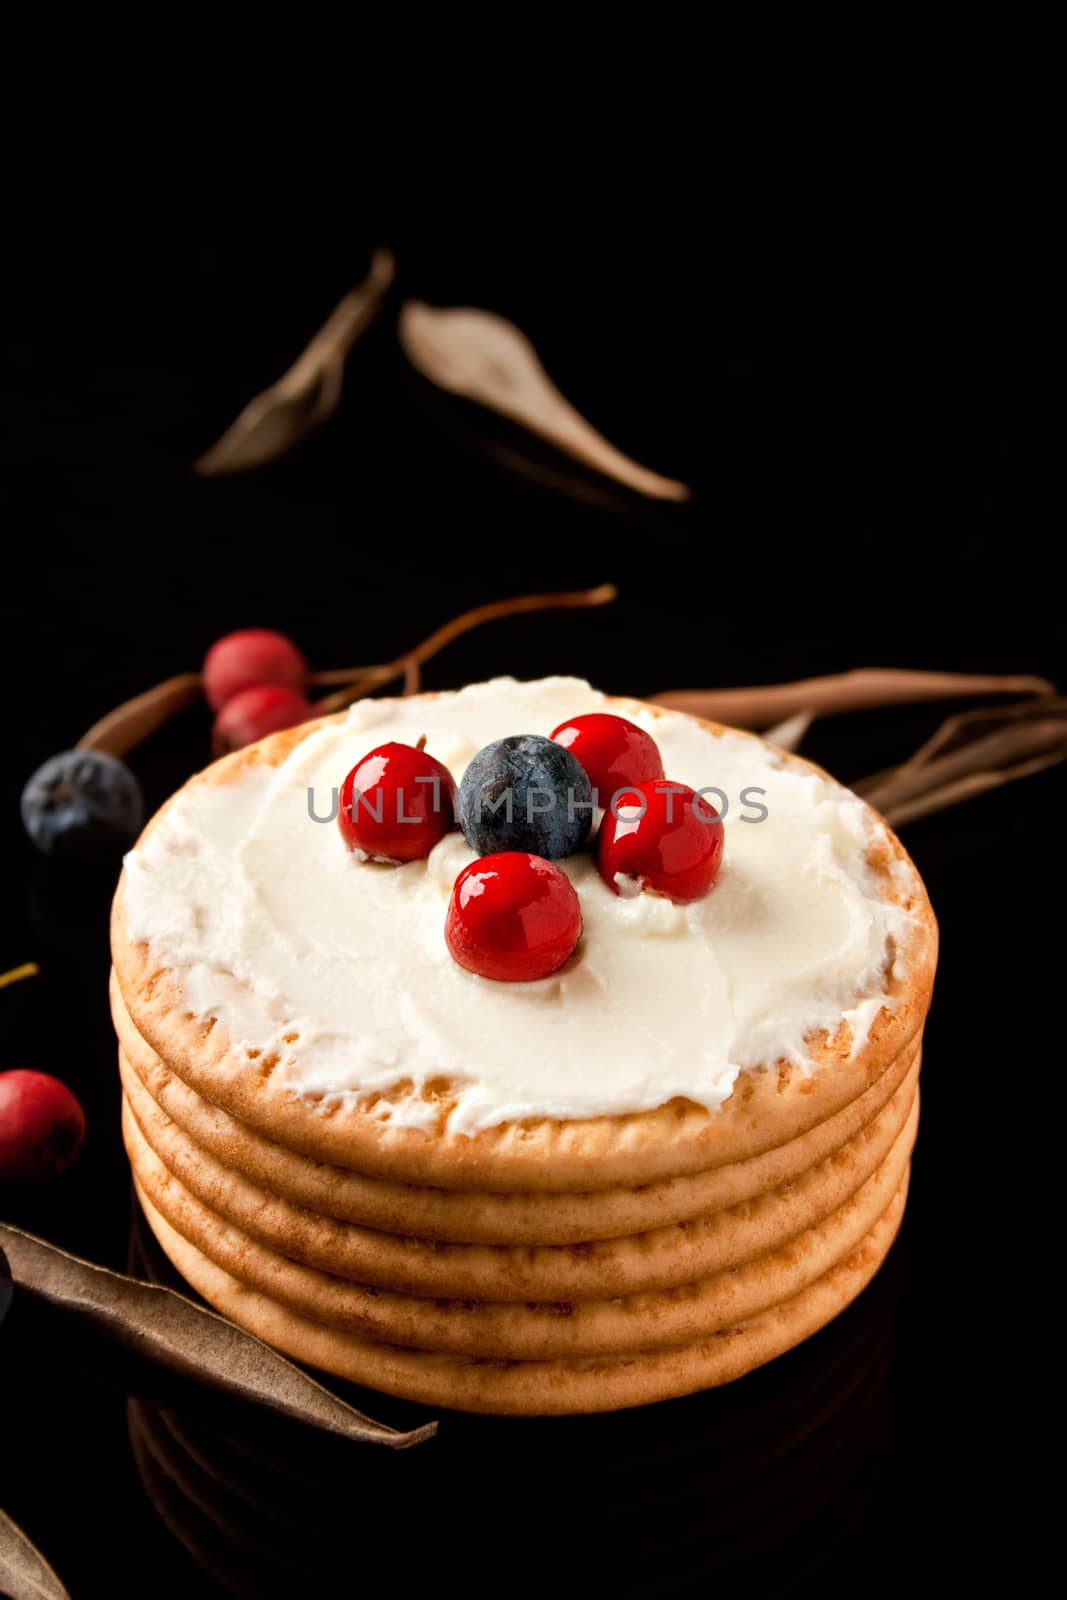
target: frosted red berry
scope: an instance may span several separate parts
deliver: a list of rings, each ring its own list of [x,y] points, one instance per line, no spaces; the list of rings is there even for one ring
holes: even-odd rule
[[[613,795],[624,786],[652,781],[665,776],[662,758],[655,740],[646,731],[627,719],[614,714],[594,712],[570,718],[555,729],[551,737],[570,751],[585,770],[602,807],[607,807]]]
[[[294,643],[283,634],[267,629],[246,629],[229,634],[218,640],[208,652],[203,665],[204,689],[211,708],[217,711],[236,694],[255,685],[271,684],[301,692],[307,685],[309,669],[304,656]]]
[[[391,741],[370,751],[348,772],[339,795],[338,823],[346,846],[366,858],[399,864],[424,858],[455,825],[455,782],[446,766],[419,747]]]
[[[76,1160],[84,1140],[86,1123],[82,1106],[68,1087],[48,1074],[26,1069],[15,1069],[0,1074],[0,1181],[35,1182],[58,1175]]]
[[[213,749],[217,755],[247,746],[268,735],[296,725],[312,716],[313,707],[304,695],[298,691],[278,685],[259,684],[241,690],[225,703],[215,719],[212,740]]]
[[[506,852],[478,858],[460,873],[454,885],[445,924],[445,941],[454,960],[462,967],[485,978],[510,982],[531,981],[549,976],[565,964],[574,951],[583,930],[580,903],[570,879],[560,867],[545,858],[520,852]]]
[[[605,814],[597,839],[597,865],[603,879],[616,894],[628,895],[647,890],[684,904],[701,898],[710,888],[720,868],[724,845],[724,827],[715,808],[687,786],[661,779],[631,787]]]

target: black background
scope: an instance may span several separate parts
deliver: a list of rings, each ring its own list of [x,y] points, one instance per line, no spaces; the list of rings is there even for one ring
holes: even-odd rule
[[[6,512],[2,630],[7,692],[0,843],[4,890],[0,969],[35,958],[42,977],[0,995],[0,1068],[35,1065],[71,1081],[89,1112],[90,1134],[79,1166],[48,1190],[4,1192],[3,1216],[101,1261],[126,1265],[130,1209],[106,998],[106,876],[48,867],[21,836],[16,799],[28,771],[121,699],[198,662],[216,635],[244,625],[280,626],[319,667],[382,660],[469,604],[525,590],[617,582],[621,599],[609,610],[508,621],[457,643],[426,670],[429,688],[499,673],[577,672],[617,692],[764,682],[871,664],[1061,675],[1058,591],[1040,576],[1042,526],[1031,504],[1036,452],[1018,426],[1032,358],[1019,320],[1031,277],[1010,209],[983,189],[934,184],[920,203],[884,180],[868,205],[854,187],[676,209],[668,196],[654,219],[592,199],[578,220],[553,216],[538,195],[505,215],[488,188],[472,211],[370,205],[265,207],[208,223],[187,203],[178,220],[94,218],[24,233],[14,250],[3,396]],[[1003,1125],[1013,1071],[1049,1045],[1032,1017],[1062,775],[1053,773],[907,829],[942,925],[942,961],[925,1054],[923,1125],[906,1225],[879,1287],[773,1377],[633,1419],[548,1427],[447,1425],[432,1463],[386,1479],[393,1509],[415,1491],[427,1538],[377,1552],[412,1577],[471,1557],[470,1528],[433,1527],[433,1509],[461,1475],[472,1513],[493,1503],[496,1535],[538,1529],[528,1572],[567,1591],[579,1578],[575,1542],[601,1574],[634,1556],[631,1585],[664,1592],[743,1562],[750,1593],[774,1593],[801,1572],[843,1588],[864,1557],[891,1579],[919,1544],[958,1576],[1004,1536],[1025,1329],[1001,1305],[1005,1241],[995,1209],[1027,1183],[1024,1141]],[[387,314],[353,353],[342,408],[324,431],[283,461],[241,479],[198,481],[188,469],[244,402],[283,370],[384,240],[398,252],[402,294],[498,309],[529,332],[557,384],[623,450],[694,487],[690,506],[650,508],[433,391],[404,364]],[[120,1382],[100,1383],[76,1341],[37,1336],[17,1306],[0,1340],[0,1500],[50,1555],[74,1593],[214,1593],[157,1519],[133,1470]],[[806,1492],[827,1466],[801,1458],[765,1516],[766,1473],[730,1468],[732,1427],[760,1426],[794,1381],[798,1392],[874,1328],[892,1333],[873,1404],[849,1419],[850,1469],[809,1516]],[[907,755],[948,708],[857,715],[816,726],[803,749],[848,782]],[[194,710],[132,760],[154,805],[207,755],[208,715]],[[604,1544],[602,1475],[633,1447],[632,1494],[678,1479],[679,1518],[697,1545],[662,1540],[672,1502],[635,1514]],[[359,1524],[375,1522],[381,1457],[335,1464]],[[693,1449],[717,1450],[714,1482],[691,1503]],[[767,1533],[756,1554],[734,1533],[755,1526]],[[793,1527],[780,1526],[781,1503],[799,1507]],[[581,1475],[560,1476],[573,1444]]]

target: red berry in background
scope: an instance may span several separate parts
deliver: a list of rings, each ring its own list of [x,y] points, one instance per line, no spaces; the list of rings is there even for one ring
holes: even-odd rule
[[[651,735],[627,719],[611,713],[589,713],[574,717],[558,726],[551,735],[552,739],[569,750],[585,770],[602,806],[607,807],[612,797],[620,788],[663,778],[664,768],[659,749]]]
[[[0,1181],[34,1182],[58,1175],[73,1163],[81,1150],[85,1134],[85,1117],[80,1103],[69,1088],[50,1075],[31,1070],[18,1069],[0,1073]]]
[[[248,629],[229,634],[218,640],[208,652],[202,668],[206,696],[213,710],[217,711],[236,694],[254,685],[271,684],[298,691],[306,687],[309,669],[306,660],[295,644],[284,635],[268,629]]]
[[[313,713],[313,706],[301,692],[275,685],[259,684],[242,690],[227,701],[216,717],[212,738],[212,747],[217,755],[246,746],[269,734],[294,726],[308,719]]]
[[[398,864],[424,858],[455,825],[456,784],[446,766],[419,747],[391,741],[372,750],[353,767],[344,780],[339,797],[338,822],[346,847],[366,858]]]
[[[695,901],[707,893],[720,867],[724,845],[724,827],[715,808],[687,786],[663,779],[631,787],[605,814],[597,839],[597,864],[602,878],[616,894],[631,895],[646,889],[681,903]]]
[[[445,924],[445,939],[453,959],[461,966],[483,977],[509,982],[530,981],[547,977],[564,965],[574,951],[582,931],[581,905],[570,879],[560,867],[545,858],[520,852],[506,852],[478,858],[460,873],[454,885]]]

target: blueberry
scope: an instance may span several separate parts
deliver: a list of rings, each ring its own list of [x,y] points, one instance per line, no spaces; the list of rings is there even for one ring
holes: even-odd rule
[[[36,847],[49,856],[72,857],[105,846],[131,842],[139,832],[143,821],[143,800],[137,779],[124,763],[112,756],[97,750],[72,750],[50,757],[29,779],[22,792],[21,811],[24,827]]]
[[[457,818],[468,844],[481,855],[518,850],[554,860],[581,850],[591,832],[593,795],[590,781],[583,767],[565,747],[543,736],[510,736],[486,746],[469,762],[457,795]]]

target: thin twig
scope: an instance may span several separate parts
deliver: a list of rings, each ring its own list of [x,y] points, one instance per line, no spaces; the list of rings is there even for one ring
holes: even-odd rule
[[[961,734],[966,735],[971,728],[983,725],[1000,724],[1032,719],[1038,712],[1042,718],[1067,712],[1067,698],[1047,696],[1037,702],[1029,701],[1005,706],[981,707],[949,716],[934,733],[898,770],[909,770],[923,766]]]
[[[0,989],[39,975],[39,966],[33,962],[28,962],[0,974]]]
[[[1067,758],[1067,752],[1060,749],[1036,757],[1032,760],[998,772],[987,771],[976,773],[907,801],[891,806],[883,814],[892,826],[899,827],[940,811],[1006,784],[1051,768]]]
[[[351,683],[366,673],[378,670],[379,664],[366,664],[342,669],[329,669],[311,672],[307,680],[309,685],[325,687]]]
[[[525,595],[487,604],[472,609],[438,628],[419,644],[391,662],[370,670],[356,683],[316,703],[316,713],[325,714],[342,709],[363,696],[422,665],[455,639],[487,623],[514,615],[545,610],[600,606],[613,601],[618,594],[614,584],[603,584],[588,590]]]
[[[876,808],[885,812],[932,791],[979,774],[1011,769],[1016,764],[1059,751],[1067,753],[1067,721],[1051,718],[1036,718],[1004,727],[918,766],[908,764],[856,785],[858,792]]]

